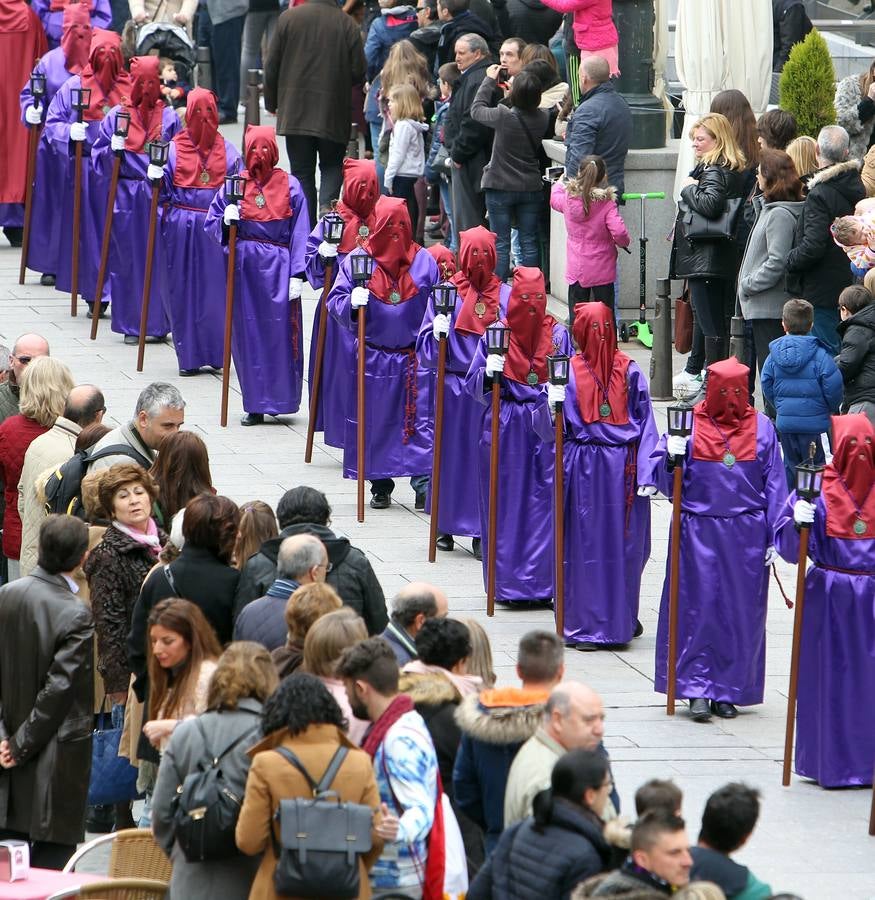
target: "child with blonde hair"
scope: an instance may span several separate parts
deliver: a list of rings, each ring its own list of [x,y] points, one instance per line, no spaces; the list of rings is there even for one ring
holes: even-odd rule
[[[391,88],[388,98],[388,112],[394,124],[390,137],[388,159],[384,177],[385,186],[390,195],[404,199],[407,204],[412,225],[416,233],[419,211],[415,193],[416,181],[423,176],[425,169],[425,145],[424,136],[429,127],[425,120],[420,94],[412,84],[402,83]]]

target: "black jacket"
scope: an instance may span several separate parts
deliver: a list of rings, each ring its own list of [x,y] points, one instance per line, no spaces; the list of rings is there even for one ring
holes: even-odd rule
[[[455,162],[464,163],[482,153],[484,164],[491,153],[494,130],[473,120],[470,113],[471,107],[491,61],[487,59],[483,59],[469,67],[464,73],[454,89],[445,123],[444,134],[444,143],[450,155]]]
[[[452,20],[443,24],[440,31],[436,51],[434,74],[436,75],[438,68],[445,63],[455,61],[455,41],[464,34],[473,33],[481,35],[486,41],[493,53],[497,54],[501,42],[491,24],[472,11],[466,10],[455,15]]]
[[[749,872],[748,868],[734,861],[726,855],[712,849],[693,845],[690,849],[693,864],[690,874],[690,881],[707,881],[717,884],[724,892],[727,898],[732,898],[743,892],[748,884]]]
[[[287,526],[277,538],[266,541],[257,553],[250,557],[243,567],[235,599],[235,617],[247,603],[266,595],[276,578],[277,558],[280,545],[285,538],[299,534],[310,534],[318,538],[326,547],[331,568],[325,581],[337,591],[345,605],[353,609],[364,619],[369,635],[379,635],[388,622],[383,591],[367,557],[362,551],[352,546],[347,538],[338,537],[327,527],[309,523]]]
[[[813,27],[803,5],[803,0],[773,0],[773,53],[772,72],[781,72],[795,44],[803,40]]]
[[[875,402],[875,304],[869,304],[852,316],[838,324],[837,330],[841,340],[841,349],[836,361],[844,381],[843,411],[852,404],[863,401]]]
[[[670,273],[672,278],[715,278],[734,279],[740,264],[740,255],[735,241],[705,241],[691,242],[685,237],[684,212],[679,206],[675,227],[671,256]],[[748,176],[746,171],[735,171],[723,166],[699,163],[691,173],[692,177],[698,179],[698,184],[690,184],[681,191],[681,197],[689,209],[709,219],[717,219],[724,213],[728,199],[746,197]],[[737,227],[742,217],[740,211],[736,223]]]
[[[809,183],[809,191],[797,223],[793,247],[787,259],[787,287],[794,295],[803,297],[817,307],[835,309],[839,293],[853,282],[848,258],[843,249],[835,244],[829,229],[835,218],[852,214],[856,204],[867,195],[860,174],[860,162],[852,160],[830,166],[818,172]]]
[[[0,828],[28,835],[31,840],[73,845],[84,839],[84,819],[91,761],[91,737],[93,725],[93,656],[94,626],[91,611],[77,599],[61,575],[50,575],[37,565],[31,574],[0,588],[0,740],[8,739],[16,766],[0,774]]]
[[[569,898],[576,885],[606,869],[610,852],[597,819],[583,809],[563,800],[555,800],[551,820],[540,833],[534,826],[534,818],[530,817],[508,828],[469,889],[466,900],[527,900],[531,898]]]
[[[507,0],[507,12],[510,25],[509,35],[517,36],[529,43],[536,43],[547,45],[562,23],[562,14],[551,9],[544,5],[542,0]]]

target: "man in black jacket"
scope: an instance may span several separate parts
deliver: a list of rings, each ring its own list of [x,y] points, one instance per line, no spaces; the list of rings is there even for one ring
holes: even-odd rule
[[[836,362],[844,381],[843,413],[865,413],[875,425],[875,303],[866,289],[859,286],[853,288],[842,292],[839,298],[841,321],[837,329],[841,339],[841,350]]]
[[[773,54],[772,71],[779,74],[786,63],[792,48],[795,44],[803,40],[813,27],[804,7],[803,0],[773,0]]]
[[[852,214],[857,203],[867,195],[860,174],[860,162],[848,159],[849,135],[841,126],[827,126],[819,132],[817,156],[820,169],[809,183],[809,191],[796,227],[794,246],[787,259],[788,289],[812,303],[816,310],[812,333],[826,344],[835,355],[840,351],[837,330],[839,319],[837,302],[839,293],[853,281],[848,259],[843,249],[835,244],[830,229],[835,218]]]
[[[331,509],[324,494],[310,487],[300,486],[285,492],[278,505],[277,515],[281,531],[278,537],[267,541],[243,566],[235,600],[235,617],[248,602],[266,595],[276,578],[277,560],[280,546],[285,538],[300,534],[309,534],[318,538],[327,548],[330,566],[326,580],[339,594],[344,604],[355,610],[365,621],[369,634],[380,634],[389,622],[383,591],[368,559],[362,551],[351,546],[348,539],[336,536],[328,527]]]
[[[460,36],[473,33],[483,37],[492,53],[497,54],[501,42],[495,13],[489,0],[438,0],[437,6],[438,18],[442,24],[438,41],[433,73],[436,75],[440,66],[455,59],[455,45]]]

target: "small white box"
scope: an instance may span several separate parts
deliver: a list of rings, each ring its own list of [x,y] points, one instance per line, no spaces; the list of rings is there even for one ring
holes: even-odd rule
[[[28,842],[17,840],[0,841],[0,883],[26,880],[29,872],[29,847]]]

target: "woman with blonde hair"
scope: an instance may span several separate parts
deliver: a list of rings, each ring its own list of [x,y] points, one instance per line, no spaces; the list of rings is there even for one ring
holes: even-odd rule
[[[298,587],[289,597],[285,611],[285,619],[288,631],[287,641],[285,645],[272,650],[272,656],[281,680],[299,668],[303,661],[303,653],[306,636],[318,619],[331,612],[341,609],[342,601],[336,591],[325,582],[313,582]]]
[[[242,569],[247,560],[259,551],[264,542],[276,538],[279,534],[276,517],[272,508],[265,502],[258,500],[244,502],[240,507],[240,519],[236,541],[233,553],[233,565],[238,569]]]
[[[493,660],[489,638],[485,631],[479,622],[472,618],[459,619],[468,628],[471,644],[471,652],[466,661],[466,669],[469,675],[480,677],[483,689],[489,689],[495,686],[497,677],[493,667]]]
[[[806,135],[802,135],[789,143],[786,150],[794,164],[798,177],[806,188],[809,180],[819,168],[817,157],[817,143],[815,139]]]

